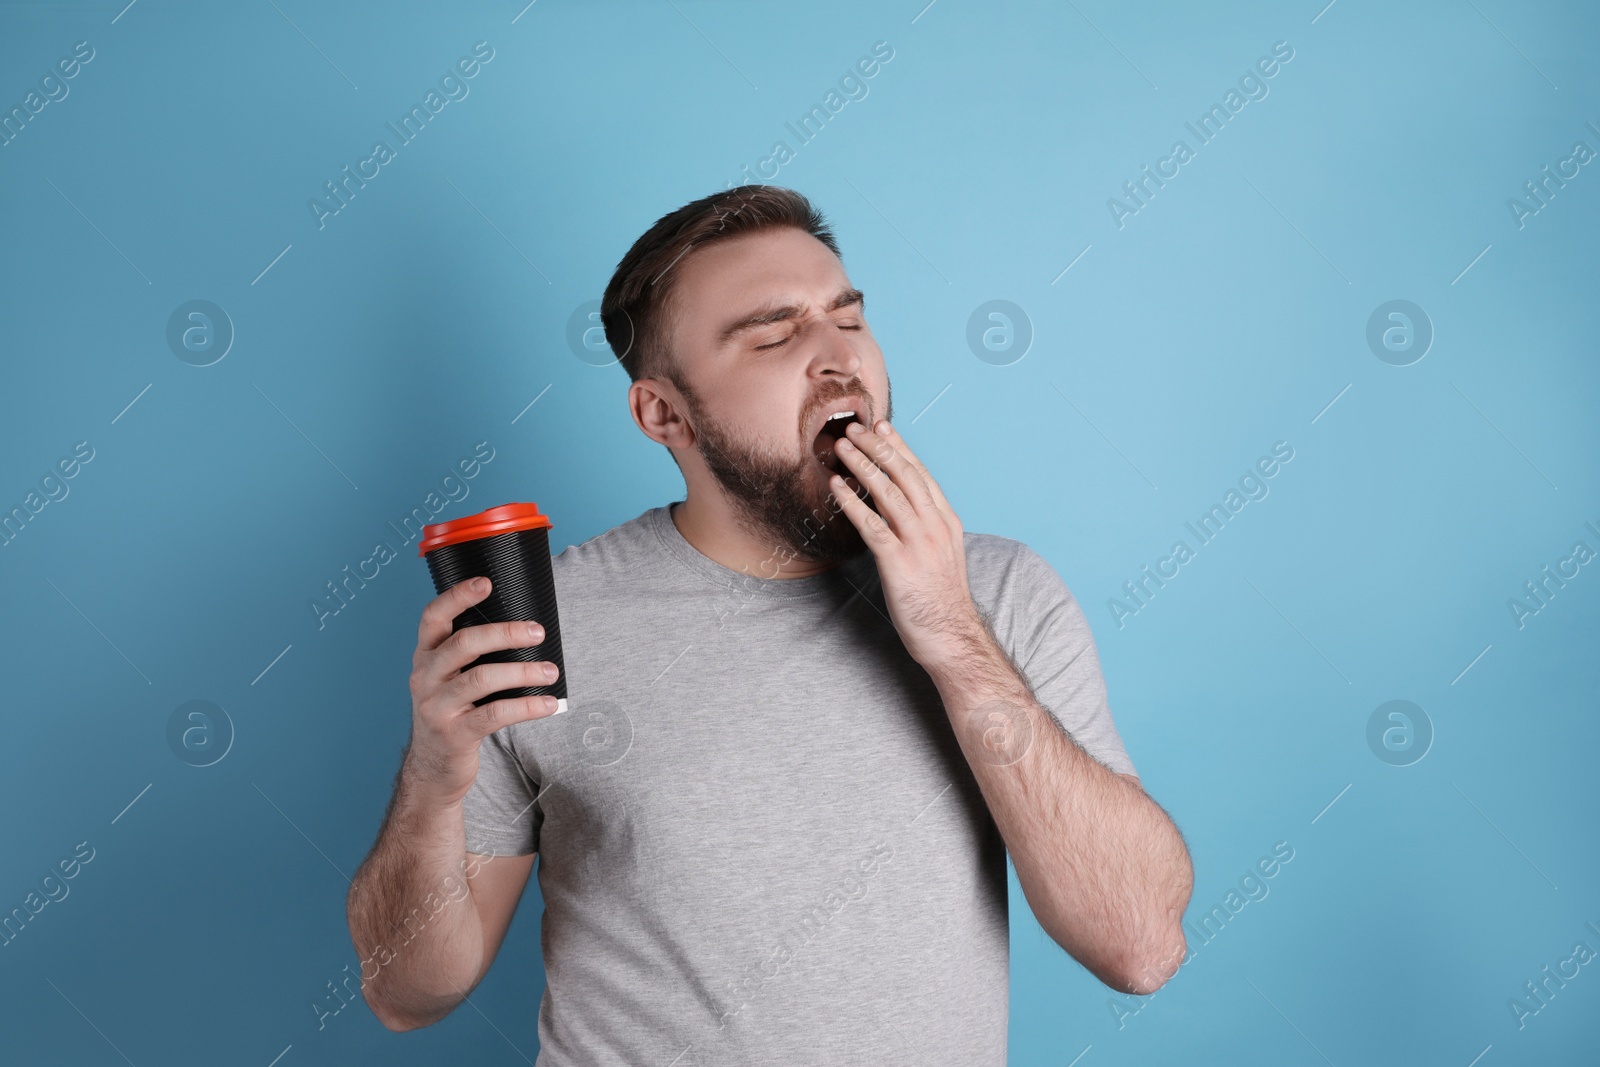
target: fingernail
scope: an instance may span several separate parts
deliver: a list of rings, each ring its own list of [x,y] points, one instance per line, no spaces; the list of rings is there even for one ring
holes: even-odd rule
[[[839,439],[836,444],[836,448],[840,451],[848,452],[855,448],[852,442],[847,439]]]
[[[858,422],[852,422],[846,425],[846,434],[866,432],[866,427],[862,424]]]
[[[490,582],[485,578],[480,577],[472,580],[472,589],[476,592],[484,592],[488,587]]]
[[[530,622],[527,626],[528,634],[535,640],[540,640],[543,636],[543,627],[536,623]]]
[[[890,424],[887,420],[880,420],[877,425],[876,429],[877,433],[884,436],[888,436],[892,432],[892,428]]]

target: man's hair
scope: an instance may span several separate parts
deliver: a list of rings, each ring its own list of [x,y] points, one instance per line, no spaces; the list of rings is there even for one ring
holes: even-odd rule
[[[604,293],[601,304],[601,321],[609,346],[633,381],[643,378],[663,378],[684,389],[686,383],[679,364],[666,343],[675,314],[672,298],[679,269],[690,250],[733,237],[779,227],[795,227],[815,237],[838,257],[839,248],[824,216],[802,194],[780,186],[748,184],[703,197],[662,216],[636,241],[620,261]]]

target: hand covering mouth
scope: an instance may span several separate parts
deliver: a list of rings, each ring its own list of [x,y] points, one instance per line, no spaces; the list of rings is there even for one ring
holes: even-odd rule
[[[825,421],[813,442],[812,451],[822,465],[832,471],[849,477],[850,472],[838,458],[834,447],[837,440],[845,435],[845,429],[848,424],[862,421],[856,411],[848,409],[837,413]]]

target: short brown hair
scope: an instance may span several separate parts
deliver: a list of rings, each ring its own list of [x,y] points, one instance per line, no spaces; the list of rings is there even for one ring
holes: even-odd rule
[[[785,226],[804,230],[839,256],[838,245],[824,216],[802,194],[781,186],[746,184],[695,200],[661,217],[637,239],[619,263],[602,297],[600,315],[607,342],[632,380],[663,378],[683,387],[682,371],[665,344],[671,319],[670,303],[676,274],[672,270],[692,248],[740,235]]]

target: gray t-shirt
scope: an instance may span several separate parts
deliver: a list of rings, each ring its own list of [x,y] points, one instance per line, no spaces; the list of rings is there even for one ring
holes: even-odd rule
[[[539,1067],[839,1064],[1000,1067],[1007,1057],[1008,948],[1006,851],[932,682],[908,653],[890,621],[871,551],[821,575],[785,580],[742,574],[708,559],[685,540],[662,505],[553,558],[570,705],[562,714],[502,728],[481,745],[479,774],[464,803],[466,847],[477,854],[538,853],[546,986],[538,1017]],[[967,532],[968,585],[1003,646],[1046,706],[1086,751],[1117,772],[1135,773],[1113,723],[1091,631],[1077,602],[1049,564],[1020,541]]]

